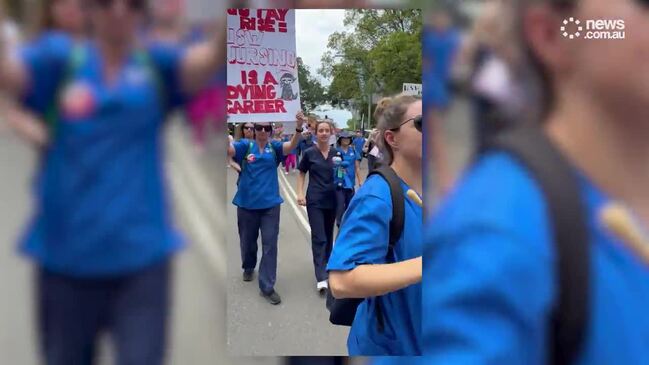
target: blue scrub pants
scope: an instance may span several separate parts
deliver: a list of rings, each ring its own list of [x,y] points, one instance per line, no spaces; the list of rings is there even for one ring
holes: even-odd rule
[[[170,263],[168,259],[162,262],[138,272],[118,277],[104,278],[77,278],[50,272],[40,267],[36,280],[39,330],[44,363],[50,365],[66,365],[73,364],[88,365],[94,363],[98,334],[103,330],[109,330],[115,345],[116,355],[116,363],[122,365],[150,364],[155,365],[163,363],[166,338],[166,325],[170,298]]]
[[[336,189],[336,226],[340,227],[343,215],[347,208],[354,194],[354,189]]]
[[[326,270],[329,257],[330,257],[333,245],[333,230],[335,219],[336,210],[333,208],[327,209],[319,208],[307,205],[307,210],[311,232],[312,249],[314,266],[316,279],[318,282],[328,280],[328,274]]]
[[[257,260],[257,251],[258,249],[257,240],[261,230],[262,250],[262,255],[259,266],[259,288],[263,293],[268,294],[273,291],[276,280],[278,244],[280,213],[280,205],[271,208],[251,210],[239,207],[237,209],[238,224],[242,262],[242,267],[244,271],[251,271],[255,269]]]

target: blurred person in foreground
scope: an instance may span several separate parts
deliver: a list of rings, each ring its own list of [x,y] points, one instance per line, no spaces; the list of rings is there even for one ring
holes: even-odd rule
[[[505,0],[489,0],[484,2],[481,12],[476,20],[470,33],[462,45],[453,66],[455,77],[467,77],[466,82],[470,90],[474,136],[474,151],[477,156],[486,148],[489,141],[500,131],[508,127],[523,108],[523,92],[515,78],[515,73],[511,66],[517,64],[516,57],[514,33],[510,28],[511,22],[502,22],[502,15],[506,12],[506,8],[510,4]]]
[[[29,109],[48,122],[34,133],[44,137],[34,189],[36,200],[35,214],[21,242],[20,251],[34,260],[37,266],[36,285],[39,330],[44,362],[48,364],[88,364],[94,362],[95,344],[99,333],[107,329],[112,336],[118,364],[159,364],[163,362],[170,302],[171,258],[182,246],[180,238],[172,227],[166,200],[163,163],[162,128],[169,112],[183,103],[184,97],[200,89],[222,62],[224,40],[215,35],[211,40],[183,50],[172,45],[144,44],[137,41],[137,32],[149,4],[143,0],[90,0],[87,7],[93,31],[88,40],[80,40],[61,33],[51,33],[24,47],[17,57],[8,57],[5,49],[0,46],[0,78],[2,89],[21,99]]]
[[[470,169],[433,218],[424,240],[423,337],[428,363],[537,364],[639,364],[647,362],[649,319],[645,314],[649,301],[649,258],[637,242],[646,240],[642,233],[628,234],[630,229],[644,233],[649,225],[649,122],[649,2],[640,0],[518,0],[512,2],[502,21],[516,21],[521,44],[525,81],[531,108],[526,115],[568,162],[584,212],[583,227],[588,239],[575,241],[561,249],[585,245],[588,255],[560,257],[547,200],[536,179],[519,160],[504,152],[486,152]],[[572,17],[585,23],[587,19],[624,19],[627,39],[570,39],[561,33],[562,20]],[[567,276],[558,277],[557,272],[566,266],[564,261],[576,263],[574,270],[586,266],[583,279],[587,290],[575,303],[585,307],[562,322],[556,322],[565,313],[557,312]],[[622,204],[624,230],[620,230],[605,216],[615,201]],[[560,337],[554,329],[569,327],[577,316],[585,316],[583,326]]]
[[[451,188],[453,184],[453,179],[447,157],[444,128],[445,116],[452,101],[451,88],[450,89],[452,64],[459,48],[461,40],[459,32],[453,24],[450,12],[444,5],[438,5],[430,14],[430,18],[424,29],[422,44],[423,65],[422,70],[422,77],[426,90],[423,97],[426,119],[426,147],[432,157],[431,162],[435,172],[434,195],[438,196],[445,195]]]

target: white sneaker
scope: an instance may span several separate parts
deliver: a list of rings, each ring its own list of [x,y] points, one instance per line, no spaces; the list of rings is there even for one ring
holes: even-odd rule
[[[322,291],[326,289],[328,289],[328,281],[321,281],[317,283],[316,287],[318,291]]]

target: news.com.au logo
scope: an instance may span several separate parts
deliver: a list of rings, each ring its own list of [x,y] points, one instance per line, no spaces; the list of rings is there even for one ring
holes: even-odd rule
[[[564,20],[561,27],[561,32],[564,37],[571,39],[581,38],[588,39],[625,39],[625,21],[620,19],[616,20],[594,19],[590,19],[583,22],[573,17]]]

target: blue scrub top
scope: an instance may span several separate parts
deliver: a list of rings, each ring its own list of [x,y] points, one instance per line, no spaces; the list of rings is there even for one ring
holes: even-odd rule
[[[392,202],[388,183],[381,176],[371,175],[353,197],[345,214],[327,266],[327,271],[348,271],[364,264],[381,264],[398,262],[422,256],[422,208],[406,196],[404,229],[401,237],[388,257],[389,225],[392,214]],[[368,298],[359,305],[347,342],[350,356],[364,355],[371,356],[390,355],[421,355],[421,284],[416,284],[380,297]],[[375,311],[376,306],[375,302],[380,300],[385,320],[384,332],[379,333]],[[408,186],[402,182],[404,193],[408,190]]]
[[[279,187],[277,170],[278,162],[283,159],[283,143],[280,141],[269,141],[262,152],[255,140],[242,139],[233,143],[235,150],[234,161],[241,161],[242,170],[239,177],[238,188],[232,203],[239,207],[252,210],[257,209],[265,209],[277,206],[283,202],[279,192]],[[247,154],[250,149],[250,155]],[[246,161],[242,160],[246,157]]]
[[[336,149],[342,154],[343,160],[347,162],[346,173],[344,179],[344,189],[354,189],[355,185],[356,178],[355,165],[356,161],[361,160],[361,155],[357,154],[353,147],[351,146],[347,149],[346,153],[341,146]]]
[[[546,214],[546,206],[539,188],[524,168],[505,153],[492,153],[482,158],[468,173],[431,221],[431,227],[425,235],[423,306],[426,310],[422,324],[424,336],[424,352],[430,356],[430,363],[489,363],[497,359],[499,364],[547,364],[547,339],[550,314],[557,301],[557,288],[554,268],[557,259],[554,247],[552,230]],[[649,304],[649,268],[599,221],[598,215],[602,207],[612,200],[582,175],[580,185],[587,212],[591,252],[590,316],[583,350],[574,364],[645,364],[649,354],[649,316],[645,315]]]
[[[353,142],[354,147],[356,152],[359,156],[359,161],[362,157],[362,150],[365,143],[365,138],[361,137],[354,137]]]
[[[61,33],[48,33],[22,49],[20,56],[30,77],[30,86],[24,98],[25,105],[42,118],[57,98],[59,111],[49,149],[42,156],[42,162],[34,183],[36,202],[35,215],[21,241],[21,251],[31,257],[48,270],[73,276],[92,277],[116,275],[140,269],[163,259],[181,247],[180,238],[172,228],[165,192],[161,131],[169,110],[182,102],[182,96],[171,91],[180,89],[179,71],[182,53],[178,47],[149,45],[145,50],[151,60],[146,65],[133,53],[127,59],[115,83],[107,86],[101,74],[101,62],[97,46],[92,43],[81,43],[84,56],[73,74],[68,71],[74,47],[72,39]]]
[[[310,174],[306,196],[307,206],[325,209],[335,209],[335,204],[334,166],[332,159],[336,154],[336,150],[332,148],[329,149],[329,153],[326,160],[318,148],[315,145],[305,150],[298,167],[301,172]]]

